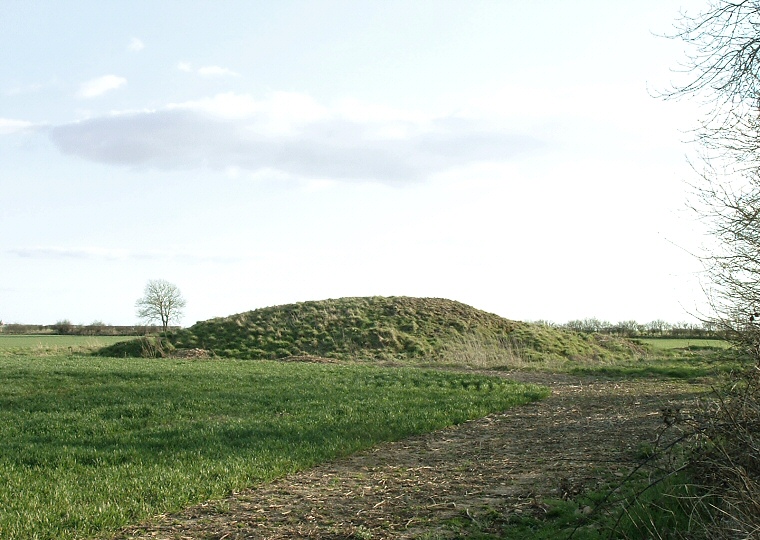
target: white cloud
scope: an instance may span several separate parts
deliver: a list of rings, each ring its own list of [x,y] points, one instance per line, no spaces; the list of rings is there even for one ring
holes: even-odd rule
[[[280,135],[293,133],[306,124],[326,119],[333,114],[328,108],[320,104],[308,95],[291,92],[274,92],[267,99],[257,100],[249,95],[229,92],[218,94],[211,98],[167,105],[167,109],[177,109],[197,111],[213,116],[226,119],[256,119],[255,127],[249,123],[249,129],[255,129],[260,132],[272,135]]]
[[[34,83],[24,86],[15,86],[9,89],[4,92],[7,96],[13,96],[37,92],[42,89],[44,85],[40,83]]]
[[[130,42],[127,48],[131,51],[138,52],[142,50],[145,46],[144,44],[139,38],[133,37]]]
[[[10,119],[4,118],[0,118],[0,135],[6,135],[28,131],[35,128],[35,124],[27,121]]]
[[[265,103],[264,108],[269,118],[269,126],[280,131],[290,131],[289,126],[312,123],[326,120],[333,116],[341,116],[333,113],[326,107],[320,104],[308,95],[292,92],[274,92]]]
[[[37,247],[33,248],[20,248],[8,250],[8,253],[26,258],[47,259],[92,259],[115,260],[122,260],[127,258],[127,252],[123,250],[113,249],[91,248],[70,248],[48,247]]]
[[[9,249],[6,253],[24,258],[51,260],[71,259],[76,260],[123,261],[129,260],[152,261],[172,261],[186,263],[239,263],[245,259],[239,257],[210,253],[206,254],[164,250],[156,251],[144,251],[138,252],[122,249],[86,247],[77,248],[65,247],[32,247]]]
[[[351,98],[340,100],[336,105],[336,109],[341,116],[354,121],[365,122],[408,122],[412,123],[423,124],[430,119],[431,115],[415,110],[402,109],[381,104],[369,103]]]
[[[222,67],[218,66],[204,66],[198,69],[198,74],[205,77],[232,76],[239,76],[239,74],[227,68]]]
[[[92,98],[100,96],[109,91],[117,89],[126,84],[128,82],[125,78],[114,75],[106,75],[101,77],[87,81],[81,84],[77,95],[82,98]]]
[[[177,65],[178,70],[188,73],[192,73],[194,72],[203,77],[222,77],[229,76],[238,77],[240,74],[228,68],[217,66],[204,66],[195,70],[190,62],[184,61],[180,61]]]
[[[239,119],[248,118],[264,111],[265,105],[260,101],[255,100],[251,95],[241,95],[230,92],[216,95],[212,98],[207,98],[179,103],[171,103],[166,108],[170,110],[178,109],[185,110],[193,110],[198,111],[218,117],[228,119]]]
[[[364,116],[356,111],[347,119],[338,108],[325,107],[304,94],[276,93],[263,100],[256,100],[252,96],[227,93],[203,100],[170,105],[163,109],[95,118],[58,126],[50,130],[51,139],[62,152],[100,163],[171,170],[210,168],[222,171],[274,171],[298,178],[334,180],[369,180],[396,184],[428,178],[437,173],[479,162],[507,162],[542,149],[546,143],[531,136],[500,127],[495,129],[479,119],[464,119],[453,116],[429,117],[399,114],[405,121],[404,129],[397,129],[399,121],[383,122],[382,115],[367,113],[372,120],[357,120]]]

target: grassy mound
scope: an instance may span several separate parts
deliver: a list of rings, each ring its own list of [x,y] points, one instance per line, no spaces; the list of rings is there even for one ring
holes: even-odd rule
[[[451,300],[428,298],[394,297],[358,297],[305,302],[265,308],[197,323],[170,336],[173,345],[179,349],[207,349],[218,356],[246,359],[276,359],[297,356],[311,356],[344,359],[352,359],[442,362],[461,365],[495,366],[517,361],[533,362],[547,360],[612,360],[632,357],[637,352],[630,342],[605,336],[593,336],[532,324],[508,320]]]

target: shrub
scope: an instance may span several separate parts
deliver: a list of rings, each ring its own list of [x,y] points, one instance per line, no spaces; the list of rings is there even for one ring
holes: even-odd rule
[[[754,368],[734,378],[718,397],[696,425],[695,453],[690,465],[695,477],[704,479],[703,497],[709,497],[712,510],[708,515],[712,517],[707,526],[712,538],[751,538],[760,533],[760,369]]]
[[[63,335],[70,334],[73,329],[73,324],[67,319],[56,322],[53,326],[54,331],[58,334]]]
[[[102,356],[122,358],[130,357],[135,358],[161,358],[170,355],[175,349],[174,345],[165,337],[144,336],[126,341],[118,342],[98,350],[95,354],[98,356]]]

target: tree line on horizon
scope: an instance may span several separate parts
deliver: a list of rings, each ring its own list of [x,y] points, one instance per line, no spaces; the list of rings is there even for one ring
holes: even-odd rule
[[[631,320],[613,323],[595,318],[587,318],[568,321],[562,324],[544,320],[535,321],[533,323],[548,327],[586,333],[598,333],[630,338],[641,337],[662,337],[698,339],[703,338],[722,338],[719,330],[715,324],[709,322],[699,323],[680,322],[672,323],[659,319],[644,324]],[[165,330],[161,325],[111,325],[98,321],[86,325],[73,323],[65,319],[50,325],[18,324],[20,323],[4,324],[0,320],[0,333],[8,335],[34,334],[43,335],[111,336],[129,336],[157,334]],[[169,326],[168,330],[178,330],[181,326]]]
[[[177,286],[163,279],[156,279],[147,281],[143,296],[136,301],[135,305],[138,319],[145,323],[154,323],[150,324],[123,326],[108,325],[98,320],[88,325],[74,325],[67,319],[60,320],[53,325],[10,324],[6,325],[0,319],[0,333],[11,334],[44,334],[67,335],[104,336],[131,336],[164,333],[182,328],[176,324],[181,319],[186,302]],[[160,326],[156,326],[155,322],[161,322]]]
[[[0,320],[0,334],[15,335],[29,334],[34,335],[65,335],[88,336],[132,336],[162,333],[163,327],[156,325],[111,325],[98,321],[85,325],[72,323],[68,320],[61,320],[52,325],[23,324],[19,323],[4,324]],[[177,330],[179,326],[171,326],[169,330]]]
[[[627,320],[614,323],[596,318],[575,319],[563,324],[559,324],[546,321],[536,321],[536,323],[555,328],[561,328],[586,333],[595,333],[613,335],[630,338],[641,337],[704,338],[723,338],[718,325],[712,321],[705,321],[694,323],[685,321],[673,323],[660,319],[654,320],[647,323],[639,323],[634,320]]]

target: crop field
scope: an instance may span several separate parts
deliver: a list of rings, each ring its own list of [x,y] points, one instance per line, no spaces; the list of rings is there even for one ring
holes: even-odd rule
[[[581,375],[596,375],[621,377],[670,378],[685,379],[710,378],[741,369],[745,366],[726,341],[715,339],[696,339],[664,338],[646,339],[636,338],[634,342],[643,347],[637,356],[612,362],[591,363],[587,362],[565,363],[561,365],[547,368],[552,371],[560,371]]]
[[[559,333],[541,337],[540,353],[520,357],[521,350],[488,349],[479,341],[450,341],[433,368],[423,361],[380,365],[366,361],[325,359],[314,363],[224,358],[203,359],[102,357],[93,352],[125,338],[73,336],[0,336],[0,486],[0,538],[37,539],[107,538],[123,528],[186,509],[205,501],[219,501],[254,485],[261,489],[270,481],[348,456],[386,441],[396,441],[482,417],[547,397],[548,388],[477,373],[476,369],[519,372],[527,382],[557,385],[556,380],[583,380],[582,386],[569,383],[560,392],[597,388],[651,395],[650,387],[690,393],[741,365],[724,342],[715,340],[654,339],[619,345],[621,353],[595,355],[602,349],[589,349],[583,339]],[[517,430],[532,435],[537,424],[550,433],[557,431],[556,415],[584,403],[542,405],[558,399],[556,394],[535,407],[547,407],[547,412]],[[617,401],[617,393],[590,406],[588,416]],[[557,523],[531,524],[538,538]],[[499,435],[490,428],[480,435],[482,441]],[[525,444],[535,449],[546,443],[527,438]],[[497,464],[483,478],[504,473]],[[457,460],[464,450],[451,450],[450,459]],[[567,518],[572,521],[577,509],[572,502]],[[511,458],[520,464],[527,455],[521,452]],[[187,536],[201,534],[194,524]],[[502,449],[509,436],[494,445]],[[499,452],[485,461],[499,460]],[[491,487],[487,481],[475,490]]]
[[[210,499],[228,496],[231,492],[358,451],[378,443],[434,430],[545,397],[547,389],[480,375],[405,368],[229,360],[189,361],[177,360],[117,359],[78,355],[36,354],[38,339],[50,349],[51,338],[3,338],[0,353],[0,486],[0,538],[60,539],[101,537],[126,525]],[[75,347],[78,341],[52,340],[59,347]],[[26,355],[18,352],[23,342],[29,344]]]
[[[731,346],[727,341],[716,339],[697,339],[675,338],[639,338],[635,341],[648,345],[654,350],[671,350],[675,349],[694,350],[710,350],[708,349],[723,350],[727,349]]]
[[[37,354],[64,354],[70,352],[82,352],[106,346],[127,339],[123,336],[78,336],[56,335],[0,335],[0,354],[14,353],[27,355],[33,352]]]

